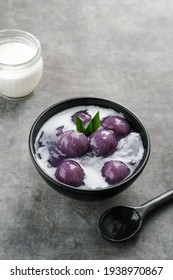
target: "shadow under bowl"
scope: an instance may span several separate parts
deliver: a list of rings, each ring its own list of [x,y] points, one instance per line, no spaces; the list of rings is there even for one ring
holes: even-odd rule
[[[123,191],[129,187],[138,177],[141,173],[145,166],[149,158],[151,146],[150,142],[149,135],[146,129],[139,119],[129,110],[121,105],[109,100],[99,98],[87,97],[81,97],[79,98],[68,99],[57,103],[51,106],[38,116],[31,128],[29,136],[29,149],[32,161],[38,172],[47,184],[51,187],[58,192],[71,198],[80,200],[91,201],[105,199],[109,197],[113,196]],[[68,185],[54,179],[48,175],[38,163],[36,156],[35,146],[34,146],[37,135],[40,129],[46,121],[56,114],[70,108],[83,105],[85,106],[89,105],[93,105],[112,109],[119,113],[122,113],[129,123],[131,124],[135,131],[139,133],[143,142],[144,152],[143,157],[138,166],[132,174],[126,179],[119,183],[115,185],[111,185],[103,189],[82,189]],[[93,179],[93,185],[94,183],[94,177]]]

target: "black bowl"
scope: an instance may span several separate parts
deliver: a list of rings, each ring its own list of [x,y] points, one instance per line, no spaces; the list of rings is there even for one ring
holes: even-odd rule
[[[149,136],[147,131],[143,125],[137,117],[130,111],[124,107],[114,102],[105,99],[88,97],[80,97],[82,98],[77,98],[65,100],[57,103],[47,109],[37,118],[32,127],[30,132],[29,139],[29,149],[32,160],[36,168],[39,173],[49,186],[60,193],[72,198],[82,200],[98,200],[107,198],[117,194],[123,191],[129,187],[137,178],[140,174],[144,168],[149,158],[150,152],[150,141]],[[122,113],[125,117],[132,125],[136,132],[140,133],[143,142],[144,150],[144,154],[142,159],[140,163],[132,175],[128,177],[123,181],[119,183],[114,186],[109,186],[104,189],[81,189],[71,186],[65,184],[61,182],[55,180],[50,177],[39,165],[36,159],[35,154],[35,150],[34,145],[36,137],[40,129],[45,122],[54,115],[66,109],[77,106],[81,106],[94,105],[113,109],[117,112]],[[93,185],[94,183],[94,177],[93,179]]]

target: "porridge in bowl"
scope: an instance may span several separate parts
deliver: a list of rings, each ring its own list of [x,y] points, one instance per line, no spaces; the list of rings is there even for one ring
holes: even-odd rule
[[[127,120],[124,115],[110,108],[103,107],[96,105],[82,105],[68,108],[50,117],[41,127],[36,137],[34,145],[35,149],[35,158],[38,164],[44,172],[53,179],[59,182],[81,189],[88,190],[105,189],[109,186],[114,186],[124,181],[133,174],[140,163],[144,155],[144,148],[142,139],[140,133],[136,131],[130,121]],[[95,118],[98,121],[94,122]]]

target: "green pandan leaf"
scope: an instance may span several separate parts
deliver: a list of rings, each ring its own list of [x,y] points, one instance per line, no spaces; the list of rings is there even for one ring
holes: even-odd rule
[[[76,127],[78,131],[83,133],[88,136],[98,129],[100,126],[100,117],[99,110],[96,114],[91,120],[86,128],[85,127],[81,119],[76,115]]]
[[[78,116],[77,114],[76,116],[76,129],[80,132],[85,133],[85,127],[82,121]]]
[[[93,118],[92,121],[92,132],[96,131],[100,126],[100,115],[99,110]]]

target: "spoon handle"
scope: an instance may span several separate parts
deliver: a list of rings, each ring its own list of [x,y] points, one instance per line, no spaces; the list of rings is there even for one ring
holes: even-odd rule
[[[172,189],[168,191],[167,191],[164,193],[154,198],[143,204],[138,208],[139,214],[140,214],[142,218],[143,217],[153,210],[155,209],[164,203],[172,199],[173,199],[173,189]]]

